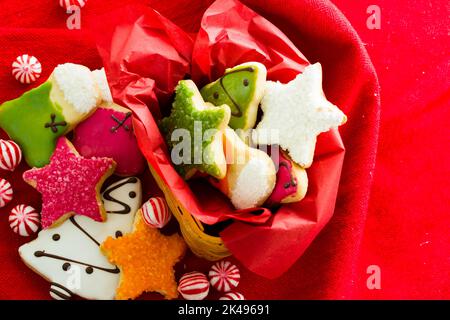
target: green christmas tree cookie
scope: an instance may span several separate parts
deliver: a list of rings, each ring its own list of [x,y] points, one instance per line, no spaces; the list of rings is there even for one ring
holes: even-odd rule
[[[231,114],[230,127],[234,129],[239,129],[246,130],[254,127],[257,115],[258,107],[264,93],[267,74],[265,66],[256,62],[248,62],[226,70],[225,74],[219,79],[214,82],[207,85],[201,90],[202,97],[207,101],[215,105],[227,104],[231,109]]]
[[[177,86],[175,100],[173,104],[173,108],[170,116],[165,118],[161,122],[161,129],[170,148],[171,152],[171,157],[176,169],[183,178],[188,179],[198,171],[205,173],[219,179],[224,178],[226,173],[226,163],[222,141],[223,133],[230,119],[230,109],[226,104],[218,107],[204,101],[194,82],[187,80],[181,80]]]
[[[101,101],[100,91],[89,69],[83,66],[69,63],[58,66],[47,81],[38,87],[26,92],[19,98],[3,103],[0,107],[0,126],[21,148],[25,159],[30,167],[42,167],[48,164],[49,160],[55,149],[57,139],[71,130],[92,113]]]

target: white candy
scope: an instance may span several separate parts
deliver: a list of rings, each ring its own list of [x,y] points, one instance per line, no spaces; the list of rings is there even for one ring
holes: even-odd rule
[[[142,207],[142,213],[145,223],[151,227],[156,228],[163,228],[169,222],[171,218],[171,214],[168,207],[166,200],[160,197],[155,197],[149,199]]]
[[[29,236],[34,233],[39,229],[40,223],[40,216],[33,207],[21,204],[13,208],[9,216],[9,221],[11,229],[16,233],[24,237]]]
[[[42,67],[40,62],[33,56],[26,54],[17,57],[15,61],[12,64],[12,74],[16,80],[24,84],[29,84],[35,82],[40,76],[42,72]]]
[[[0,208],[2,208],[12,200],[13,196],[13,190],[11,185],[7,180],[0,178]]]

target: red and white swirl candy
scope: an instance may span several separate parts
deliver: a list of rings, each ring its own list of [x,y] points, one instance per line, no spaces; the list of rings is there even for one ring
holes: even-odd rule
[[[19,164],[22,158],[22,152],[20,148],[14,141],[10,140],[0,140],[0,169],[10,171],[14,171]]]
[[[83,8],[85,5],[87,1],[88,0],[59,0],[59,4],[62,8],[66,9],[66,10],[72,6],[76,6],[80,8]]]
[[[178,288],[178,292],[181,294],[184,299],[189,300],[203,300],[208,294],[210,285],[205,275],[199,272],[194,271],[186,274],[182,276],[179,282]]]
[[[42,67],[40,62],[33,56],[26,54],[17,57],[15,61],[12,64],[12,74],[15,78],[15,79],[24,84],[29,84],[35,82],[41,75],[42,71]]]
[[[160,197],[155,197],[149,199],[142,207],[142,213],[145,223],[151,227],[156,228],[162,228],[167,225],[171,218],[171,213],[169,210],[166,200]]]
[[[218,299],[221,300],[245,300],[244,296],[240,293],[236,292],[229,292],[220,298]]]
[[[11,185],[7,180],[0,178],[0,208],[2,208],[5,206],[12,200],[13,196],[13,190]]]
[[[240,271],[235,265],[228,261],[224,261],[222,260],[213,265],[210,270],[208,275],[209,275],[211,285],[217,290],[221,292],[228,292],[237,287],[239,283],[240,279]]]
[[[34,233],[39,229],[40,223],[40,216],[33,207],[26,205],[21,204],[13,208],[9,216],[9,221],[11,229],[16,233],[22,236],[29,236]]]

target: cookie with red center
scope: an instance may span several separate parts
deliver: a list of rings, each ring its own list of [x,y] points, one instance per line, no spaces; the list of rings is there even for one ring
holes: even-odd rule
[[[57,225],[73,215],[80,215],[89,217],[96,221],[104,221],[106,217],[106,213],[101,200],[99,192],[103,183],[114,171],[116,164],[111,158],[97,158],[87,159],[80,156],[68,139],[61,137],[57,142],[56,149],[50,160],[50,164],[42,168],[34,168],[24,173],[23,176],[24,180],[39,191],[42,195],[43,202],[41,216],[43,228],[47,228]]]
[[[235,265],[228,261],[224,261],[222,260],[213,265],[210,270],[208,276],[209,276],[211,285],[217,290],[221,292],[228,292],[237,287],[239,283],[240,279],[240,273],[239,269]]]

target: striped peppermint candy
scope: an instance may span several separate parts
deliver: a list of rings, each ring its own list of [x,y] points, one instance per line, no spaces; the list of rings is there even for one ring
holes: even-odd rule
[[[72,6],[77,6],[81,8],[83,8],[85,5],[87,1],[88,0],[59,0],[59,4],[62,8],[66,9],[66,10]]]
[[[13,208],[9,216],[9,221],[11,229],[16,233],[22,236],[29,236],[37,231],[40,225],[40,219],[39,215],[33,207],[21,204]]]
[[[208,295],[209,291],[209,283],[206,276],[199,272],[195,271],[186,274],[181,277],[178,287],[179,292],[185,300],[202,300]]]
[[[29,84],[35,82],[40,76],[42,72],[42,67],[40,62],[33,56],[26,54],[17,57],[15,61],[12,64],[12,74],[20,83],[25,84]]]
[[[22,153],[20,148],[14,141],[10,140],[0,140],[0,169],[10,171],[14,171],[19,164],[22,158]]]
[[[7,180],[0,178],[0,208],[2,208],[12,200],[13,196],[13,190],[11,185]]]
[[[245,298],[241,293],[235,292],[229,292],[225,294],[225,295],[218,299],[221,300],[245,300]]]
[[[228,261],[224,261],[222,260],[213,265],[210,270],[208,276],[209,276],[211,285],[217,290],[221,292],[228,292],[237,287],[239,283],[240,279],[240,271],[235,265]]]
[[[170,221],[171,217],[171,213],[169,210],[166,200],[160,197],[153,197],[148,200],[142,207],[142,213],[145,223],[151,227],[156,228],[163,228]]]

